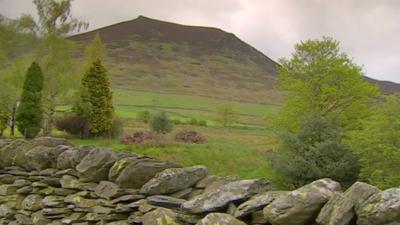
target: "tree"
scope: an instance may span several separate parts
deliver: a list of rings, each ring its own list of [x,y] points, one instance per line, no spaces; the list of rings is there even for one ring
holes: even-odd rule
[[[32,61],[31,57],[27,53],[31,52],[36,45],[37,40],[34,32],[35,24],[32,17],[24,14],[17,19],[9,19],[0,15],[0,83],[5,84],[0,90],[1,129],[5,129],[8,124],[11,129],[11,136],[14,136],[15,120],[17,105],[21,96],[22,85],[25,75],[26,69]]]
[[[349,184],[357,179],[359,169],[358,168],[357,159],[344,145],[340,129],[335,121],[331,121],[319,116],[311,116],[301,124],[299,132],[295,133],[285,133],[281,134],[281,144],[279,149],[271,158],[271,164],[285,179],[289,185],[297,187],[321,178],[328,177],[343,183]]]
[[[361,164],[360,178],[365,181],[378,186],[383,189],[400,185],[400,113],[400,95],[395,96],[388,96],[383,103],[378,104],[374,109],[374,115],[369,119],[364,121],[364,128],[360,131],[352,133],[349,143],[356,155],[360,156],[360,166]]]
[[[160,112],[152,117],[149,124],[151,129],[156,132],[159,133],[165,134],[171,132],[173,129],[173,125],[169,118],[167,116],[165,112]]]
[[[90,132],[95,135],[100,135],[105,134],[109,132],[113,125],[114,115],[114,109],[112,101],[112,95],[109,78],[108,79],[106,70],[102,64],[100,59],[96,60],[85,74],[82,80],[82,85],[88,92],[88,97],[90,106],[90,110],[88,118],[90,126]]]
[[[281,66],[278,68],[279,74],[280,87],[283,92],[285,97],[283,110],[279,114],[275,121],[277,128],[288,131],[296,131],[303,120],[312,114],[319,115],[323,117],[337,117],[341,126],[347,130],[358,129],[361,120],[371,113],[369,108],[374,99],[378,94],[378,89],[364,81],[362,77],[362,69],[349,58],[346,53],[340,52],[339,43],[333,39],[324,37],[322,40],[309,40],[300,43],[295,46],[295,51],[292,55],[291,59],[280,59]]]
[[[98,33],[97,33],[91,43],[86,47],[85,51],[84,62],[82,68],[82,75],[89,70],[93,63],[100,59],[102,62],[106,54],[106,46],[102,42],[100,37]],[[88,118],[90,111],[89,94],[87,89],[81,83],[80,87],[76,90],[72,110],[75,113],[79,116]]]
[[[237,113],[233,106],[231,105],[223,105],[217,109],[217,120],[225,127],[231,126],[233,124],[237,121],[238,117],[237,118]]]
[[[74,63],[71,56],[74,44],[64,37],[71,32],[79,31],[88,27],[87,23],[78,20],[71,15],[71,4],[72,0],[34,0],[33,2],[37,8],[38,18],[37,28],[43,38],[40,47],[38,48],[37,55],[43,67],[45,80],[43,106],[44,104],[44,133],[49,135],[53,129],[54,123],[55,109],[59,100],[66,99],[61,97],[66,95],[70,89],[76,85],[79,79],[73,75],[77,73],[71,69]]]
[[[21,102],[17,110],[17,122],[18,130],[23,134],[25,138],[32,138],[36,136],[40,131],[42,119],[42,105],[41,103],[43,83],[43,77],[41,69],[39,65],[35,62],[33,62],[26,73],[26,77],[24,82],[22,95],[21,98]]]

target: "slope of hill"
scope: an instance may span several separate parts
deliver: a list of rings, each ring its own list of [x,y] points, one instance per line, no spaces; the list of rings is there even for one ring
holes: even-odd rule
[[[71,39],[79,43],[82,48],[98,32],[108,49],[106,63],[112,77],[114,87],[119,89],[174,93],[206,96],[220,98],[263,103],[270,102],[276,102],[280,99],[278,92],[274,90],[276,70],[276,63],[272,60],[238,38],[234,35],[215,28],[187,26],[155,20],[141,16],[133,20],[120,23],[71,37]]]
[[[204,96],[257,103],[280,103],[280,95],[276,88],[276,69],[277,63],[241,40],[233,34],[216,28],[192,26],[188,26],[151,19],[140,16],[134,20],[123,22],[71,37],[75,41],[81,46],[80,55],[85,44],[92,40],[95,34],[99,33],[103,41],[107,45],[108,53],[106,63],[112,77],[114,88],[118,89]],[[379,85],[385,94],[400,91],[400,85],[395,83],[378,81],[370,78],[365,78],[370,82]]]

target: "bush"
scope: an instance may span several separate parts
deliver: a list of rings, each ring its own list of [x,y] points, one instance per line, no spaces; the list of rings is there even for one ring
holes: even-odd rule
[[[173,124],[178,125],[183,124],[183,122],[179,119],[174,119],[172,120],[171,120]]]
[[[173,128],[173,124],[172,123],[167,116],[165,112],[160,112],[152,117],[150,121],[150,127],[154,132],[165,134],[171,132]]]
[[[191,143],[202,144],[207,142],[207,138],[202,134],[200,132],[194,131],[179,131],[175,136],[175,140],[178,141],[187,143]]]
[[[205,120],[199,120],[198,123],[199,126],[203,126],[206,127],[207,125],[207,121]]]
[[[189,122],[190,125],[198,125],[198,121],[196,119],[192,118]]]
[[[59,119],[56,120],[56,126],[58,130],[63,131],[80,138],[86,138],[90,137],[89,127],[89,123],[88,120],[81,116],[78,116],[75,115],[71,116],[67,116],[63,118]]]
[[[298,133],[286,133],[281,136],[281,145],[277,153],[270,157],[271,164],[277,171],[283,175],[288,182],[289,186],[297,187],[313,181],[317,179],[328,177],[345,184],[349,184],[357,179],[359,170],[357,159],[343,144],[341,135],[335,123],[324,118],[313,116],[305,120]]]
[[[136,117],[137,121],[145,123],[148,123],[150,121],[151,115],[149,111],[145,110],[146,111],[140,111],[137,115]]]

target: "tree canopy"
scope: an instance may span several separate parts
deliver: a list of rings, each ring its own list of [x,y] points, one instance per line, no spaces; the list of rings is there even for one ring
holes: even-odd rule
[[[339,42],[327,37],[320,40],[308,40],[300,43],[295,46],[295,51],[290,59],[280,59],[279,75],[280,87],[284,94],[284,107],[276,121],[280,129],[292,131],[296,130],[304,119],[311,114],[319,115],[325,117],[338,117],[342,126],[347,129],[355,129],[359,124],[360,120],[369,114],[369,106],[372,102],[374,97],[379,93],[377,88],[363,80],[362,68],[354,63],[346,54],[340,51]]]
[[[360,176],[361,179],[370,183],[378,186],[383,189],[400,185],[400,113],[400,95],[386,97],[384,102],[374,107],[374,115],[367,120],[364,121],[364,127],[361,131],[353,132],[349,144],[353,150],[360,158],[361,169]]]

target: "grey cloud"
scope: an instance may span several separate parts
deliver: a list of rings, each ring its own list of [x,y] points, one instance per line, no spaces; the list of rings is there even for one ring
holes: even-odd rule
[[[305,39],[329,36],[341,41],[342,47],[358,64],[364,65],[366,75],[379,79],[400,82],[399,72],[400,68],[400,1],[396,0],[259,0],[128,0],[101,1],[97,0],[74,0],[73,5],[73,14],[78,17],[90,22],[92,29],[126,20],[134,19],[139,15],[185,24],[219,27],[229,32],[235,33],[238,37],[257,48],[273,59],[284,57],[290,57],[294,44]],[[30,0],[0,0],[0,13],[14,18],[21,13],[36,13]]]

